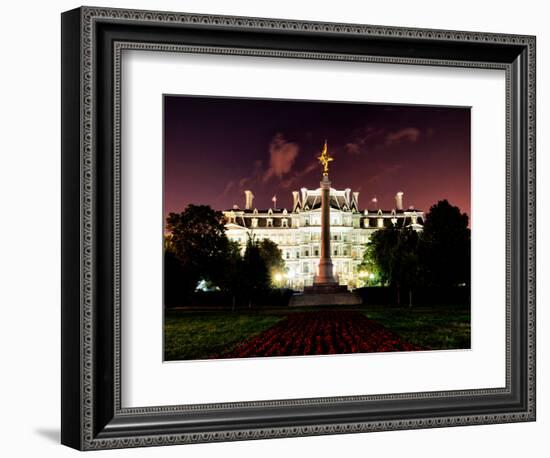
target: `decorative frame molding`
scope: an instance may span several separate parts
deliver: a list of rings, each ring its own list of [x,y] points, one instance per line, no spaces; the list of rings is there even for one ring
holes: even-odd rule
[[[535,37],[529,36],[236,17],[82,7],[62,14],[62,111],[63,212],[62,295],[62,443],[82,450],[406,429],[535,420],[535,41]],[[120,77],[121,53],[124,49],[355,61],[381,63],[503,69],[506,73],[506,155],[507,159],[506,260],[506,388],[322,398],[122,409],[120,401]],[[384,414],[390,405],[412,406],[396,415]],[[254,427],[245,426],[241,413],[251,417],[251,411],[258,412]],[[407,43],[416,55],[405,55],[402,44]],[[146,40],[135,40],[146,29]]]

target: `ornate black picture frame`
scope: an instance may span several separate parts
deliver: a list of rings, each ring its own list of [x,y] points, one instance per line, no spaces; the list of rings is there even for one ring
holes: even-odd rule
[[[62,444],[82,450],[374,431],[528,421],[535,421],[535,37],[528,36],[237,17],[82,7],[62,14]],[[501,69],[506,71],[506,187],[507,203],[506,226],[506,384],[504,388],[327,398],[132,408],[121,407],[120,298],[120,56],[123,49],[315,59]]]

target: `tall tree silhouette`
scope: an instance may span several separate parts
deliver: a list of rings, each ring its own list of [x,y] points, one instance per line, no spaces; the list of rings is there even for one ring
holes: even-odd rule
[[[268,239],[263,239],[258,244],[260,255],[265,262],[268,273],[271,286],[275,283],[275,276],[278,274],[282,274],[286,271],[285,262],[282,255],[282,251],[275,242]]]
[[[420,254],[427,283],[431,285],[444,287],[465,284],[470,285],[470,262],[471,258],[470,239],[470,230],[468,226],[468,215],[461,212],[459,208],[450,204],[447,200],[442,200],[433,205],[426,216],[423,233],[421,237]]]
[[[249,307],[251,307],[253,302],[263,295],[269,289],[269,274],[267,265],[262,255],[259,244],[252,235],[248,239],[242,262],[242,271],[243,285],[248,295],[249,301]]]
[[[170,213],[167,219],[167,228],[170,233],[165,249],[165,268],[175,270],[171,257],[175,258],[179,263],[178,279],[174,278],[171,272],[166,272],[165,279],[171,279],[178,282],[183,295],[187,295],[195,290],[200,279],[216,284],[222,283],[226,267],[226,261],[231,247],[225,233],[223,214],[206,205],[188,205],[182,213]]]
[[[403,289],[409,290],[409,306],[412,299],[412,289],[419,281],[420,266],[418,252],[419,238],[417,232],[410,228],[390,228],[375,232],[371,237],[366,247],[363,264],[368,269],[376,271],[382,284],[395,288],[397,305],[401,305],[401,294]]]

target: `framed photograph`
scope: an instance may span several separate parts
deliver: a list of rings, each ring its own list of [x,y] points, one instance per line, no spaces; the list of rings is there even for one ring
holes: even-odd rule
[[[62,15],[62,444],[84,450],[528,421],[535,419],[535,37],[515,35],[82,7]]]

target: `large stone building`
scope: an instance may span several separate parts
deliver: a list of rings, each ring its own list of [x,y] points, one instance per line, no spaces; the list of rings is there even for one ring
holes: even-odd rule
[[[241,209],[237,207],[224,211],[228,239],[238,242],[244,251],[248,238],[254,236],[255,240],[269,239],[276,243],[281,250],[286,264],[287,272],[281,275],[281,282],[294,289],[300,290],[313,284],[313,279],[317,272],[320,255],[321,227],[321,189],[312,190],[304,188],[292,193],[293,203],[291,210],[274,208],[256,209],[253,204],[254,197],[251,191],[245,191],[245,208]],[[366,243],[372,233],[378,230],[394,226],[401,227],[411,226],[414,230],[421,230],[424,216],[423,211],[411,208],[403,210],[403,193],[399,192],[395,197],[395,208],[391,210],[383,210],[379,208],[359,209],[359,193],[349,189],[339,190],[330,188],[330,224],[331,254],[334,267],[334,273],[340,285],[346,285],[350,288],[361,286],[364,280],[361,276],[358,267],[362,261]],[[372,202],[374,208],[377,202]]]

